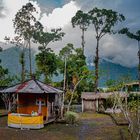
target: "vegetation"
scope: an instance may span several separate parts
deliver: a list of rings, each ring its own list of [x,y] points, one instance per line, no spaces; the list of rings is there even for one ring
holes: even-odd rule
[[[1,64],[1,59],[0,62],[0,86],[3,87],[10,85],[14,79],[13,80],[14,77],[9,76],[9,74],[8,69],[3,68]],[[0,46],[0,51],[1,53],[2,49]]]
[[[37,13],[37,12],[34,6],[29,2],[29,3],[25,4],[27,5],[22,6],[22,8],[16,13],[15,18],[13,22],[15,30],[15,32],[21,39],[22,40],[24,41],[25,46],[29,48],[29,60],[30,64],[29,62],[30,68],[30,76],[32,76],[32,65],[31,60],[32,62],[31,57],[31,42],[33,38],[34,33],[38,31],[41,31],[43,29],[41,23],[38,21],[36,19],[33,14],[33,13]],[[22,53],[22,60],[24,57],[24,53]],[[22,62],[23,64],[23,59]]]
[[[99,71],[98,73],[99,65],[99,43],[102,38],[107,34],[111,34],[116,32],[113,31],[113,27],[120,21],[121,22],[125,20],[125,18],[122,14],[118,14],[118,13],[112,10],[102,9],[97,8],[93,8],[93,9],[88,12],[88,13],[90,17],[90,23],[94,25],[94,29],[95,29],[97,45],[96,46],[96,55],[94,60],[95,66],[95,87],[94,89],[96,93],[97,91],[98,85],[99,73],[98,75]]]
[[[65,117],[66,123],[73,124],[78,122],[78,114],[74,112],[68,111],[67,111],[65,115]]]
[[[121,14],[117,13],[116,11],[104,9],[94,8],[87,13],[85,13],[81,10],[77,11],[76,15],[71,19],[72,26],[74,27],[79,26],[82,32],[82,37],[81,35],[82,42],[81,44],[82,48],[77,48],[71,43],[66,44],[66,46],[61,49],[58,56],[53,52],[52,48],[49,48],[48,45],[50,43],[61,40],[65,34],[61,28],[57,29],[53,29],[49,32],[44,30],[43,25],[35,18],[34,13],[37,13],[35,7],[29,2],[20,9],[16,14],[13,23],[15,30],[16,36],[13,43],[22,48],[19,61],[22,67],[21,76],[22,82],[26,80],[25,69],[25,48],[29,48],[29,54],[30,76],[34,75],[32,71],[31,54],[31,42],[38,44],[38,49],[39,51],[35,58],[37,68],[36,72],[39,78],[43,75],[44,83],[53,83],[52,80],[53,75],[62,74],[64,79],[56,84],[62,87],[64,91],[62,101],[61,115],[63,115],[64,107],[64,103],[68,104],[67,105],[67,111],[65,115],[66,122],[72,124],[76,123],[78,119],[78,115],[74,112],[70,112],[70,107],[72,103],[80,103],[81,91],[93,91],[97,92],[99,77],[99,54],[100,42],[102,38],[108,34],[113,34],[117,33],[114,28],[118,23],[124,21],[125,17]],[[128,129],[129,129],[132,139],[135,135],[138,140],[140,137],[140,113],[139,109],[140,105],[139,96],[135,97],[130,96],[127,103],[120,95],[120,92],[118,92],[113,99],[109,99],[107,103],[109,106],[113,106],[112,109],[120,108],[123,114],[129,125]],[[84,55],[85,47],[85,33],[90,25],[94,27],[96,42],[96,55],[94,59],[95,69],[94,73],[88,69],[86,62],[86,56]],[[117,81],[110,79],[105,82],[110,91],[121,91],[125,83],[131,81],[130,76],[123,76]],[[7,86],[11,84],[14,80],[9,75],[8,69],[3,68],[0,60],[0,86]],[[138,50],[139,64],[139,81],[140,79],[140,29],[135,34],[130,32],[128,28],[125,28],[119,31],[119,33],[125,34],[130,38],[138,41],[139,51]],[[3,94],[2,98],[5,104],[7,110],[8,110],[8,106],[11,100],[16,101],[16,96],[14,95]],[[91,119],[95,119],[103,117],[96,114],[95,116],[87,114],[81,114],[81,120],[86,118]],[[96,123],[91,122],[95,125],[100,125]],[[7,37],[4,39],[9,40],[9,38]],[[15,102],[12,104],[16,104]]]
[[[80,11],[77,11],[76,15],[72,18],[71,22],[72,22],[73,27],[78,26],[79,26],[82,32],[82,36],[81,37],[82,41],[81,46],[82,44],[82,50],[84,55],[85,42],[85,38],[84,40],[85,36],[84,38],[85,32],[87,30],[87,26],[88,27],[90,22],[89,21],[89,16],[85,13],[83,11],[79,10]]]
[[[58,60],[56,55],[55,54],[51,49],[47,48],[48,49],[43,49],[41,52],[36,55],[36,62],[38,70],[38,71],[40,74],[44,74],[44,79],[45,77],[44,81],[45,83],[49,83],[51,82],[51,78],[53,75],[53,74],[57,75],[57,70],[58,66],[57,61]]]

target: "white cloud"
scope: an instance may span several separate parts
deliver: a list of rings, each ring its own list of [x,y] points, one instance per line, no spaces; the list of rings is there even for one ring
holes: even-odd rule
[[[81,30],[77,27],[73,29],[71,23],[70,24],[71,19],[75,14],[77,10],[81,9],[85,11],[86,11],[96,6],[98,6],[104,8],[112,8],[117,11],[121,11],[126,12],[124,13],[130,13],[129,9],[125,9],[125,11],[123,11],[124,6],[122,0],[116,0],[112,2],[112,0],[107,1],[109,2],[104,2],[104,0],[78,0],[74,1],[66,0],[66,4],[60,8],[57,8],[53,9],[51,13],[42,13],[40,20],[43,25],[48,28],[55,28],[62,27],[63,31],[67,34],[63,37],[63,39],[64,40],[51,43],[48,47],[50,47],[56,51],[54,52],[57,52],[68,43],[73,43],[75,47],[81,47]],[[136,41],[125,38],[117,36],[106,36],[101,40],[100,45],[100,57],[103,57],[111,59],[114,63],[118,63],[122,65],[129,66],[136,66],[138,62],[137,53],[137,46]],[[6,15],[2,18],[0,18],[0,41],[2,41],[5,36],[9,36],[12,37],[14,36],[14,32],[12,19],[13,19],[16,13],[22,6],[23,5],[30,1],[28,0],[3,0],[4,8],[2,11],[3,15]],[[95,56],[96,41],[95,37],[95,33],[93,29],[94,28],[90,26],[86,32],[85,35],[85,39],[86,43],[85,52],[86,56]],[[135,15],[133,15],[129,16],[129,14],[125,16],[128,16],[130,20],[134,19],[133,22],[129,23],[129,27],[135,28],[134,27],[134,26],[139,25],[139,19],[138,21],[131,17],[135,17]],[[40,7],[36,1],[33,2],[36,8],[39,13],[35,15],[38,19],[39,18],[41,11]],[[139,17],[139,13],[135,12],[137,15],[137,17]]]
[[[8,36],[12,38],[14,37],[14,33],[13,22],[12,20],[14,19],[15,15],[19,9],[21,9],[23,5],[24,5],[28,2],[30,1],[28,0],[3,0],[3,6],[4,8],[2,12],[5,16],[4,18],[0,18],[0,41],[4,41],[4,37],[7,36]],[[32,2],[35,6],[38,12],[39,13],[34,15],[38,18],[39,18],[40,10],[40,9],[37,3],[36,2]]]
[[[80,8],[75,5],[77,4],[73,1],[72,1],[68,3],[61,8],[56,8],[52,11],[53,12],[47,15],[46,13],[43,14],[41,19],[40,21],[45,27],[50,28],[56,28],[61,27],[61,28],[65,26],[70,23],[71,19]]]

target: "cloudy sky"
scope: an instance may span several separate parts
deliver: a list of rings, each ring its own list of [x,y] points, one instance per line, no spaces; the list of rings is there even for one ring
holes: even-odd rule
[[[76,11],[80,9],[86,12],[90,10],[95,7],[111,9],[123,14],[126,18],[126,21],[117,27],[126,27],[130,28],[133,33],[140,29],[140,0],[77,0],[73,1],[69,0],[32,0],[31,2],[34,4],[38,12],[36,16],[44,26],[48,30],[52,28],[56,28],[61,27],[66,34],[62,41],[57,42],[49,44],[49,48],[50,47],[57,52],[68,43],[73,43],[75,47],[81,47],[81,32],[79,28],[73,28],[70,22],[72,17],[75,15]],[[136,40],[131,40],[121,35],[107,35],[101,40],[100,45],[100,57],[108,59],[116,63],[129,67],[136,66],[138,62],[137,54],[138,48]],[[17,12],[23,5],[30,1],[28,0],[0,0],[0,42],[6,36],[14,37],[14,32],[12,20]],[[95,49],[96,45],[95,34],[93,26],[90,26],[86,32],[85,35],[86,46],[85,51],[86,56],[95,56]]]

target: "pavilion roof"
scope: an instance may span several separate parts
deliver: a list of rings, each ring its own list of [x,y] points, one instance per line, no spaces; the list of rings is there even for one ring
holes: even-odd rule
[[[12,86],[0,91],[0,93],[62,93],[63,91],[53,87],[49,85],[45,84],[40,81],[33,79],[26,81],[22,83],[18,84],[14,86]]]

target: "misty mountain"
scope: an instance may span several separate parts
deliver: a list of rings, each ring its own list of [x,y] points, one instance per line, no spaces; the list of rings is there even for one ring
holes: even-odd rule
[[[5,49],[2,50],[4,51],[0,52],[0,58],[2,61],[2,65],[4,68],[8,68],[10,75],[19,75],[21,72],[21,65],[19,61],[21,52],[22,52],[22,48],[15,46],[10,46],[9,48]],[[25,67],[26,71],[29,71],[29,57],[28,55],[29,53],[28,49],[25,49]],[[32,50],[32,63],[33,73],[35,70],[35,52],[36,51]],[[1,47],[4,48],[3,46]],[[6,45],[5,47],[7,47]]]
[[[137,79],[137,69],[136,67],[132,68],[124,67],[126,66],[121,66],[120,64],[116,64],[106,59],[100,59],[100,67],[99,65],[101,72],[101,76],[99,82],[99,86],[105,86],[105,82],[110,79],[112,79],[116,80],[122,76],[126,75],[130,75],[132,79]],[[14,46],[4,50],[1,52],[0,53],[0,58],[2,61],[2,65],[4,68],[8,68],[11,75],[19,75],[21,71],[21,66],[19,62],[19,57],[21,52],[21,48],[17,47]],[[29,63],[28,52],[28,48],[25,52],[25,54],[26,70],[29,71]],[[35,63],[35,52],[32,48],[32,64],[33,70],[34,72],[36,68]],[[94,68],[93,64],[91,64],[92,60],[91,58],[88,58],[88,68],[91,70],[95,69]],[[53,78],[54,81],[58,81],[62,80],[63,75],[59,75],[59,76]]]
[[[111,60],[103,59],[104,58],[100,59],[99,70],[100,68],[100,71],[101,75],[100,73],[99,85],[102,86],[100,87],[105,86],[106,81],[111,79],[113,80],[117,80],[121,77],[124,76],[128,76],[133,80],[139,79],[138,78],[138,71],[137,67],[130,68],[128,67],[123,66],[119,64],[116,64],[110,61]],[[93,65],[89,64],[88,67],[90,70],[94,70],[95,69]],[[87,60],[91,62],[93,61],[91,60]]]

